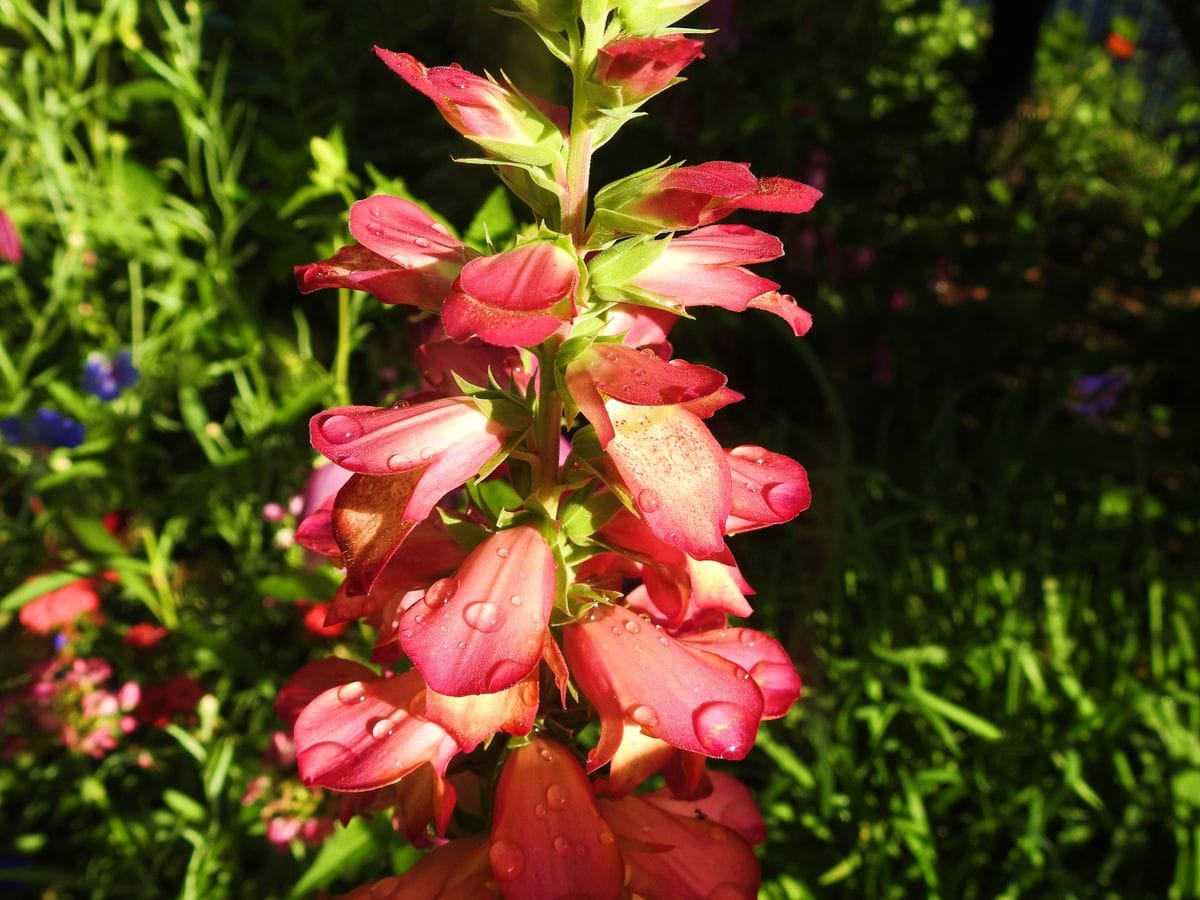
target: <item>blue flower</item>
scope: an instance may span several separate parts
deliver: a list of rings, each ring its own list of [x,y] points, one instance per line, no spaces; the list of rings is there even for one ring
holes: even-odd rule
[[[1114,411],[1118,405],[1122,394],[1128,386],[1129,380],[1127,374],[1119,370],[1080,376],[1072,385],[1070,402],[1067,408],[1093,422]]]
[[[85,367],[82,383],[83,389],[107,402],[116,398],[124,388],[133,386],[139,380],[139,372],[133,365],[129,350],[122,350],[115,354],[111,361],[101,353],[89,354]]]
[[[38,409],[31,419],[22,419],[15,417],[6,417],[0,420],[0,434],[7,443],[15,445],[73,448],[79,446],[84,441],[85,429],[81,423],[69,416],[44,407]]]

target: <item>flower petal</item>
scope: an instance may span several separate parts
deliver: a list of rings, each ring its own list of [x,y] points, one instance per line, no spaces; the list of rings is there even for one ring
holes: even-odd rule
[[[737,533],[788,521],[810,506],[811,496],[807,474],[803,466],[791,458],[754,445],[744,445],[726,451],[731,473],[732,494],[729,520],[725,529],[727,533]]]
[[[694,800],[675,799],[666,788],[642,795],[646,800],[663,809],[681,816],[712,821],[738,832],[751,846],[763,843],[767,836],[765,824],[751,792],[741,781],[726,773],[719,771],[709,771],[708,775],[713,790],[706,797]]]
[[[443,727],[458,743],[465,752],[471,752],[483,741],[491,739],[499,730],[514,735],[527,735],[532,728],[536,717],[539,700],[538,670],[535,666],[524,679],[509,688],[493,693],[454,697],[437,693],[431,689],[426,690],[423,716]]]
[[[401,620],[400,643],[430,686],[439,693],[456,696],[493,693],[513,686],[538,665],[555,594],[554,558],[544,538],[530,526],[517,526],[492,535],[472,551],[454,576],[432,584],[422,601],[407,609]]]
[[[747,671],[759,687],[764,699],[763,720],[782,717],[800,697],[802,689],[801,680],[783,646],[769,635],[747,628],[724,628],[694,633],[679,637],[682,642],[692,647],[709,651],[735,663]]]
[[[369,593],[385,566],[417,524],[416,520],[401,518],[424,473],[423,468],[386,476],[353,475],[337,494],[331,519],[334,535],[347,567],[346,596]]]
[[[585,773],[566,747],[542,738],[534,738],[529,744],[512,752],[505,762],[496,790],[490,852],[493,873],[505,897],[585,897],[600,900],[619,896],[624,882],[624,864],[613,833],[601,816]]]
[[[729,509],[731,488],[728,463],[719,445],[699,418],[678,406],[636,407],[609,400],[606,405],[615,433],[606,450],[635,501],[641,516],[659,539],[699,559],[716,557],[724,552],[723,530]]]

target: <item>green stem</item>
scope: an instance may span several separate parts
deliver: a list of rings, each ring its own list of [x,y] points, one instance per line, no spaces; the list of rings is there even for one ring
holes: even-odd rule
[[[348,382],[352,324],[350,291],[343,288],[338,290],[338,333],[334,369],[336,395],[338,404],[347,405],[351,401]]]
[[[562,431],[562,418],[563,404],[557,389],[555,374],[555,360],[558,348],[558,339],[553,337],[542,343],[537,353],[539,370],[538,401],[534,432],[536,462],[535,479],[536,496],[551,517],[556,516],[558,499],[559,447]]]

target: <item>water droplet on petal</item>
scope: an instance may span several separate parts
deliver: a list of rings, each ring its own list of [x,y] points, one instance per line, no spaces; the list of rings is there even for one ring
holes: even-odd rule
[[[669,646],[669,639],[664,635],[659,637],[659,643],[663,646]]]
[[[326,440],[334,444],[344,444],[363,436],[364,428],[356,419],[343,415],[333,415],[321,422],[318,428]]]
[[[384,229],[379,223],[370,223],[368,226],[368,231],[375,236],[382,236]]]
[[[746,629],[739,631],[738,640],[747,647],[753,648],[756,644],[757,634],[753,631]]]
[[[547,807],[542,803],[538,803],[535,807],[535,815],[540,818],[544,818],[547,814]]]
[[[661,503],[661,499],[658,493],[652,489],[647,488],[641,491],[637,497],[637,503],[640,509],[646,513],[654,513],[659,507]]]
[[[570,849],[570,843],[566,838],[559,836],[554,839],[553,844],[555,851],[561,855],[565,855]]]
[[[510,840],[503,840],[493,841],[489,849],[489,857],[493,873],[498,879],[511,880],[519,876],[525,865],[525,854],[518,845]]]
[[[448,227],[438,221],[431,224],[431,229],[443,235],[449,235],[450,233]]]
[[[423,615],[417,614],[414,618],[415,623],[418,625],[423,625],[425,620]]]
[[[382,740],[394,734],[396,722],[390,718],[380,718],[374,720],[370,725],[370,733],[375,740]]]
[[[522,599],[519,595],[513,594],[509,599],[511,604],[515,607],[519,607],[523,603]]]
[[[427,590],[423,600],[426,605],[432,608],[436,608],[446,604],[458,589],[458,581],[452,577],[447,577],[434,582]]]
[[[750,718],[742,707],[726,701],[712,701],[697,708],[693,714],[693,729],[700,744],[706,754],[718,758],[740,758],[748,752],[754,740],[757,723]]]
[[[504,559],[508,558],[510,555],[510,550],[505,547],[500,547],[496,549],[496,554],[499,558]]]
[[[650,706],[643,704],[638,704],[631,707],[627,712],[630,719],[643,728],[654,728],[658,726],[660,720],[656,711]]]
[[[566,806],[567,800],[565,791],[559,784],[552,784],[547,788],[546,797],[546,801],[550,808],[556,811],[562,811]]]
[[[615,636],[619,636],[624,633],[619,626],[615,625],[611,627],[611,631]]]
[[[605,846],[610,846],[615,843],[616,838],[612,831],[606,829],[599,832],[598,837],[599,843]]]
[[[414,239],[414,244],[420,248],[425,249],[430,247],[430,241],[422,237],[418,237]]]
[[[401,268],[406,269],[411,268],[411,263],[408,257],[402,253],[396,253],[391,256],[392,263],[393,262]]]
[[[431,369],[424,372],[424,376],[429,383],[434,386],[437,386],[445,382],[445,374],[439,369]]]
[[[370,217],[376,218],[381,218],[381,213],[378,207],[373,206],[369,208]]]
[[[632,619],[625,622],[625,629],[632,634],[638,634],[641,630],[639,625],[636,620]]]
[[[551,752],[545,748],[541,748],[539,755],[543,760],[548,762],[553,760],[553,756]]]
[[[480,601],[466,605],[463,609],[462,616],[465,623],[471,628],[484,633],[493,633],[501,627],[503,618],[501,610],[488,602]]]
[[[432,447],[423,447],[419,452],[420,459],[425,460],[429,460],[434,456],[435,452]]]
[[[400,472],[413,467],[413,462],[410,457],[404,454],[394,454],[387,459],[387,467],[393,471]]]
[[[517,576],[518,581],[523,581],[527,580],[527,574],[524,572],[519,572]]]
[[[365,687],[362,682],[356,681],[345,684],[339,687],[336,694],[338,700],[347,705],[354,705],[365,700]]]

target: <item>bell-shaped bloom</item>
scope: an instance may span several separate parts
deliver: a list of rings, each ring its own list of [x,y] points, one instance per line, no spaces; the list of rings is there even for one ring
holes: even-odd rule
[[[451,696],[494,693],[514,686],[538,666],[555,597],[555,565],[551,550],[539,532],[524,524],[491,535],[474,549],[452,577],[433,583],[420,601],[405,611],[400,622],[401,646],[433,690]]]
[[[505,762],[497,787],[489,853],[493,875],[506,898],[563,897],[611,898],[620,896],[625,877],[625,869],[616,836],[602,817],[584,771],[566,747],[544,738],[534,738],[529,744],[512,752]]]
[[[727,773],[719,771],[710,771],[705,774],[711,788],[704,797],[696,799],[677,799],[666,788],[640,795],[646,800],[663,809],[681,816],[707,820],[734,830],[752,846],[763,843],[767,836],[765,824],[751,791],[740,781]]]
[[[594,426],[602,449],[607,448],[615,433],[604,402],[607,397],[635,406],[658,406],[680,404],[709,396],[725,386],[726,377],[716,370],[678,360],[664,361],[651,351],[639,351],[623,345],[595,343],[572,358],[565,368],[565,383],[575,403]]]
[[[646,614],[669,630],[693,629],[697,614],[707,610],[743,617],[753,612],[745,597],[755,593],[742,575],[731,553],[727,550],[716,559],[698,560],[659,539],[649,528],[647,522],[622,509],[599,530],[598,538],[618,552],[610,555],[621,561],[622,574],[641,579],[643,584],[626,593],[630,607]]]
[[[613,105],[622,106],[637,103],[659,92],[672,84],[683,68],[703,54],[703,42],[676,33],[651,37],[626,37],[615,40],[600,48],[597,60],[595,79],[614,93],[618,102]]]
[[[791,458],[754,445],[743,445],[726,451],[732,479],[732,496],[730,514],[725,530],[727,534],[739,533],[789,521],[808,508],[811,502],[811,492],[806,471],[802,465]]]
[[[301,496],[301,506],[298,516],[300,520],[295,531],[294,539],[296,543],[314,553],[327,557],[340,565],[345,564],[332,530],[332,515],[336,494],[354,473],[321,459],[322,464],[311,472]]]
[[[634,241],[621,242],[598,256],[590,266],[594,290],[604,299],[656,303],[674,311],[697,306],[717,306],[737,312],[752,308],[769,312],[785,320],[798,337],[811,328],[811,315],[797,306],[792,298],[777,292],[778,283],[751,273],[745,266],[778,258],[783,252],[782,243],[776,237],[743,225],[714,225],[644,245]]]
[[[347,288],[371,293],[384,303],[410,305],[436,313],[468,256],[468,249],[422,208],[403,198],[386,195],[376,195],[353,204],[350,213],[350,232],[359,244],[344,247],[328,259],[295,267],[294,271],[298,287],[304,293],[326,288]]]
[[[615,231],[636,234],[653,234],[663,231],[675,231],[714,224],[739,209],[789,213],[807,213],[821,197],[821,192],[806,184],[783,177],[756,178],[747,164],[713,160],[699,165],[652,169],[627,177],[604,187],[596,195],[597,224]]]
[[[608,456],[629,491],[642,518],[659,539],[697,559],[711,559],[725,553],[724,526],[729,515],[731,492],[729,465],[722,449],[699,417],[682,404],[659,406],[634,406],[610,399],[604,405],[614,435],[606,446]]]
[[[342,791],[365,791],[393,783],[426,763],[432,765],[439,778],[444,778],[447,765],[461,748],[441,726],[422,717],[414,707],[424,702],[425,686],[416,669],[391,678],[381,678],[363,665],[356,679],[324,690],[305,706],[295,721],[294,733],[299,771],[306,785],[316,785]],[[452,802],[452,790],[446,793]]]
[[[443,325],[448,337],[463,342],[475,334],[486,343],[500,346],[532,347],[557,331],[575,314],[574,299],[579,276],[578,264],[572,253],[550,241],[534,241],[492,256],[474,259],[464,267],[442,309]]]
[[[455,840],[436,848],[420,859],[404,875],[387,877],[371,884],[361,886],[341,896],[341,900],[411,900],[415,898],[437,898],[441,900],[474,900],[492,895],[488,885],[494,881],[488,854],[489,845],[482,837],[474,837]]]
[[[621,744],[626,723],[637,724],[645,734],[682,749],[714,758],[742,759],[752,747],[764,706],[761,691],[744,668],[726,659],[675,639],[645,619],[615,606],[600,606],[563,630],[564,651],[573,676],[601,719],[601,738],[587,759],[591,771],[611,760]]]
[[[438,500],[473,476],[500,449],[509,430],[478,409],[467,397],[450,397],[393,408],[350,406],[325,411],[312,418],[310,432],[314,448],[343,468],[356,473],[337,494],[332,519],[334,535],[346,561],[352,592],[367,592],[390,557],[416,525],[427,517]]]
[[[13,221],[4,210],[0,208],[0,259],[15,265],[21,262],[23,255],[22,245],[19,234]]]
[[[653,900],[752,900],[757,897],[760,880],[759,866],[750,844],[734,829],[694,814],[680,814],[665,808],[646,796],[630,795],[617,799],[602,797],[597,800],[605,820],[616,834],[629,874],[627,888],[631,895]]]
[[[377,56],[412,87],[431,99],[447,122],[460,134],[484,148],[490,155],[533,166],[548,166],[559,160],[564,141],[561,124],[566,118],[565,111],[544,103],[537,103],[516,91],[466,71],[457,65],[427,68],[408,53],[399,53],[376,47]]]
[[[702,631],[679,636],[679,640],[691,647],[709,651],[737,664],[748,672],[759,688],[764,700],[762,719],[781,718],[799,698],[802,690],[801,680],[783,646],[775,639],[761,632],[746,628],[722,628]]]
[[[521,392],[525,390],[537,370],[536,358],[517,349],[486,344],[477,338],[471,338],[464,342],[457,342],[443,336],[426,340],[415,350],[414,361],[422,380],[423,387],[447,396],[459,394],[460,390],[455,375],[469,383],[481,387],[488,387],[489,375],[504,388],[513,383]]]

